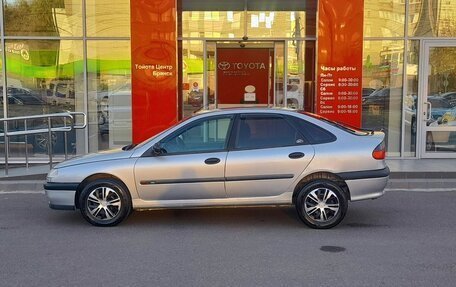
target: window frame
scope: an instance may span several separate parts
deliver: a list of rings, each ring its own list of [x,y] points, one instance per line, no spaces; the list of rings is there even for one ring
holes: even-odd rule
[[[310,144],[308,140],[292,123],[287,117],[286,115],[281,114],[259,113],[242,113],[237,115],[234,121],[229,144],[228,151],[235,151],[256,150],[260,150],[280,148],[296,146],[301,146]],[[291,145],[286,145],[271,147],[242,148],[236,148],[236,142],[238,137],[240,121],[241,121],[242,117],[256,118],[254,117],[263,118],[267,117],[272,118],[279,118],[284,120],[296,133],[302,137],[303,143],[295,143]]]
[[[201,154],[210,153],[228,151],[228,148],[231,138],[233,127],[235,120],[235,115],[231,114],[225,115],[220,115],[201,118],[191,122],[181,127],[175,131],[161,139],[148,149],[145,153],[145,157],[158,157],[180,155]],[[165,153],[158,155],[154,154],[153,149],[156,144],[162,145],[165,141],[178,136],[184,132],[191,129],[196,126],[206,121],[218,120],[219,119],[230,119],[230,121],[225,142],[224,148],[215,150],[209,150],[189,151],[169,153]]]
[[[316,145],[332,143],[336,141],[337,141],[337,136],[332,132],[307,120],[300,117],[288,115],[289,119],[292,125],[300,132],[310,145]],[[327,133],[331,135],[332,140],[330,141],[320,142],[314,143],[314,141],[312,137],[310,138],[304,134],[300,131],[300,128],[297,123],[294,122],[298,120],[304,121],[310,125],[316,126],[318,128],[323,130]]]

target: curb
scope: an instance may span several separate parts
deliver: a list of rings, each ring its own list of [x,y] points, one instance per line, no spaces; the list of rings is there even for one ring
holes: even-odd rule
[[[390,178],[386,187],[387,190],[416,190],[439,189],[447,189],[445,190],[455,189],[456,185],[456,178],[432,178],[434,179],[428,178],[420,178],[392,179]]]
[[[405,191],[410,192],[422,192],[426,193],[439,192],[456,192],[456,188],[449,188],[451,189],[443,188],[429,188],[425,189],[421,188],[403,189],[399,188],[395,189],[386,188],[385,191],[386,193],[391,192],[401,192]]]
[[[19,180],[11,181],[13,180],[9,180],[7,181],[0,181],[0,192],[1,194],[5,193],[44,193],[44,191],[43,184],[46,182],[42,180]]]

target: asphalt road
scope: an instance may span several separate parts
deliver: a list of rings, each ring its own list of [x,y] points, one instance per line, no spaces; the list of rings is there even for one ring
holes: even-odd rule
[[[44,194],[0,194],[0,286],[300,286],[456,286],[456,192],[419,193],[415,192],[390,192],[380,199],[351,204],[346,219],[337,227],[330,230],[312,230],[299,223],[294,208],[252,208],[148,211],[136,212],[121,225],[111,228],[96,228],[83,221],[78,212],[49,210]]]

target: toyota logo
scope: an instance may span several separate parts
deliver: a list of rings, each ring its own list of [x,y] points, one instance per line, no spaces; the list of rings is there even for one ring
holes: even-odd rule
[[[223,71],[225,71],[229,69],[230,67],[230,63],[228,62],[221,62],[219,63],[218,64],[218,68]]]

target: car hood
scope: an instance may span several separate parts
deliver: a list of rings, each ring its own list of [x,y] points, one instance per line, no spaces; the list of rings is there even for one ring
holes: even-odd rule
[[[68,160],[67,160],[56,165],[55,168],[59,168],[89,163],[120,159],[129,158],[133,154],[133,150],[124,151],[120,148],[118,149],[114,149],[97,153],[88,154]]]

